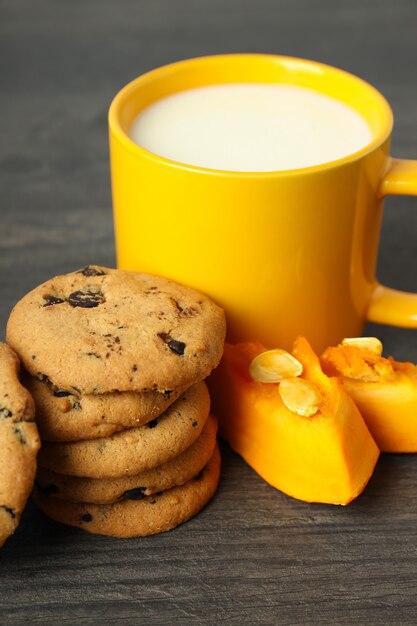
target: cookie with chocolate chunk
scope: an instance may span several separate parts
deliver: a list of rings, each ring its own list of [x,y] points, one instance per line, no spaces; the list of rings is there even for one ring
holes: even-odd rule
[[[48,496],[35,488],[34,493],[35,502],[43,512],[54,520],[95,533],[117,537],[124,537],[145,536],[170,530],[194,516],[203,508],[214,494],[217,488],[220,472],[220,455],[217,445],[214,453],[205,468],[193,479],[180,486],[175,487],[154,495],[148,496],[140,500],[133,500],[125,499],[108,505],[87,503],[77,503]]]
[[[20,358],[25,368],[32,376],[49,379],[56,388],[77,394],[98,394],[127,391],[164,391],[185,388],[207,377],[220,360],[225,334],[225,319],[223,310],[202,294],[167,279],[146,274],[91,266],[82,270],[53,278],[31,291],[17,303],[11,313],[7,326],[7,339]]]
[[[0,547],[16,528],[32,487],[36,470],[36,455],[40,445],[39,437],[34,420],[34,404],[29,392],[19,383],[19,362],[17,357],[9,347],[0,343]]]
[[[100,438],[109,436],[124,429],[141,426],[159,416],[179,397],[183,390],[169,390],[165,392],[152,391],[144,392],[116,392],[104,394],[97,394],[79,395],[65,389],[56,388],[48,379],[41,381],[27,374],[23,379],[24,384],[33,396],[36,406],[36,419],[39,432],[43,440],[54,442],[66,442]]]
[[[136,475],[117,478],[98,479],[63,475],[38,466],[36,485],[39,491],[47,495],[77,502],[87,502],[99,504],[109,504],[122,499],[140,500],[148,496],[182,484],[197,476],[212,456],[216,443],[217,422],[213,416],[209,416],[201,434],[191,446],[171,460],[155,468],[144,471]]]
[[[108,437],[89,440],[64,443],[56,443],[44,442],[38,458],[38,465],[62,474],[95,478],[107,478],[134,475],[167,462],[177,456],[191,445],[200,434],[208,417],[210,408],[210,400],[206,384],[201,382],[191,387],[159,417],[141,427],[127,429]]]

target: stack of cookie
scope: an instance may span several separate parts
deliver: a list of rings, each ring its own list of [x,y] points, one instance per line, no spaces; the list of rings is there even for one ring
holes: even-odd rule
[[[53,519],[97,533],[121,537],[140,536],[169,530],[197,513],[213,495],[218,483],[220,459],[216,441],[216,422],[210,415],[210,400],[204,380],[221,359],[225,332],[224,312],[206,297],[195,291],[159,277],[92,266],[51,279],[25,296],[13,309],[7,327],[7,340],[20,357],[26,371],[25,383],[35,400],[38,427],[43,441],[38,460],[37,486],[33,495],[39,507]]]

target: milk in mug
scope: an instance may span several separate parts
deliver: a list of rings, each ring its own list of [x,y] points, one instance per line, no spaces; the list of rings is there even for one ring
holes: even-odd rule
[[[131,139],[150,152],[177,162],[218,170],[252,172],[291,170],[327,163],[359,151],[372,141],[371,131],[366,121],[354,110],[336,99],[307,88],[282,83],[231,83],[200,87],[180,92],[161,99],[141,111],[132,124],[130,134]]]

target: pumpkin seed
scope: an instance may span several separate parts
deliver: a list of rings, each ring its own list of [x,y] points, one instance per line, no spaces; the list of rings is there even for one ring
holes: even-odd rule
[[[303,368],[302,364],[292,355],[284,350],[280,349],[274,349],[258,354],[252,361],[249,367],[250,376],[257,382],[274,383],[280,382],[286,378],[298,376],[302,374]]]
[[[381,342],[378,338],[374,337],[358,337],[354,338],[344,338],[342,341],[342,345],[349,346],[353,346],[359,348],[368,350],[379,356],[382,356],[383,347]]]
[[[289,410],[301,416],[310,417],[317,413],[319,407],[320,395],[318,390],[312,383],[307,380],[293,377],[294,378],[288,378],[282,381],[279,386],[279,393],[284,404]]]

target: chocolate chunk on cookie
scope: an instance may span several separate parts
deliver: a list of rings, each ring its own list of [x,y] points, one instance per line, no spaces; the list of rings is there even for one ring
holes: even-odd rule
[[[209,416],[201,434],[191,446],[171,460],[153,469],[148,470],[136,475],[117,478],[98,479],[63,475],[38,466],[36,481],[37,487],[43,494],[77,502],[87,502],[99,504],[107,504],[124,499],[140,500],[148,496],[185,483],[198,475],[207,463],[213,454],[216,441],[217,424],[214,417]]]
[[[166,412],[159,417],[156,426],[152,428],[146,425],[121,431],[109,437],[65,443],[54,443],[44,442],[38,458],[38,465],[62,474],[95,478],[107,478],[134,475],[167,462],[177,456],[191,445],[199,436],[209,415],[210,400],[206,384],[202,382],[194,385],[182,394],[178,400],[168,408]]]
[[[34,495],[35,502],[43,512],[54,520],[95,533],[121,538],[150,535],[170,530],[194,516],[203,508],[214,494],[217,488],[220,472],[220,455],[217,445],[213,454],[198,480],[193,479],[180,486],[169,489],[158,494],[139,499],[126,499],[108,505],[87,503],[77,503],[47,496],[35,488]]]
[[[92,308],[96,307],[101,304],[105,301],[104,296],[100,292],[86,291],[79,291],[79,290],[72,293],[68,296],[68,302],[71,306],[75,307],[88,308]]]
[[[103,394],[95,394],[79,395],[75,392],[57,388],[48,379],[41,381],[27,374],[23,379],[24,384],[33,396],[36,406],[36,418],[39,431],[43,441],[64,442],[84,440],[110,436],[115,433],[127,428],[137,427],[149,422],[162,413],[177,399],[184,390],[169,390],[169,394],[156,391],[140,392],[118,392]]]
[[[33,290],[18,302],[11,313],[7,326],[7,340],[21,359],[26,370],[34,377],[48,378],[55,387],[76,394],[98,394],[127,391],[141,392],[150,390],[162,392],[172,389],[183,389],[207,377],[220,360],[225,334],[225,320],[223,311],[204,295],[167,279],[147,274],[90,266],[81,270],[51,279]]]
[[[9,347],[0,343],[0,547],[8,537],[16,528],[32,487],[36,470],[36,455],[40,445],[39,437],[34,420],[34,404],[29,392],[19,383],[19,362],[17,357]]]

